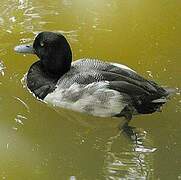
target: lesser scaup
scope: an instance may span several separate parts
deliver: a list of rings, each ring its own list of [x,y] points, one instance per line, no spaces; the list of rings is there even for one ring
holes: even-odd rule
[[[14,51],[22,53],[34,53],[41,59],[32,64],[27,74],[27,85],[31,92],[33,92],[35,96],[43,100],[56,106],[64,107],[98,116],[105,117],[115,116],[119,117],[123,116],[128,119],[132,119],[132,115],[139,114],[148,114],[159,110],[162,105],[165,104],[170,93],[166,88],[161,87],[153,81],[147,80],[139,75],[133,70],[126,66],[121,64],[105,62],[98,60],[85,58],[72,62],[72,54],[70,46],[65,37],[59,33],[47,32],[41,32],[36,37],[34,41],[33,46],[25,45],[16,46]]]

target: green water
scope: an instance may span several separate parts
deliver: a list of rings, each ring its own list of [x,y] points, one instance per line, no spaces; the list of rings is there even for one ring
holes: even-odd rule
[[[108,60],[128,65],[147,78],[153,79],[160,84],[175,88],[180,88],[181,82],[181,1],[175,0],[83,0],[1,0],[0,13],[0,61],[4,66],[4,70],[0,65],[0,175],[0,179],[15,180],[89,180],[145,179],[181,179],[181,100],[179,92],[164,107],[162,113],[135,117],[129,125],[134,127],[132,139],[117,128],[122,119],[106,118],[98,118],[62,109],[54,109],[46,104],[37,100],[23,86],[21,80],[29,67],[38,58],[31,55],[25,56],[14,53],[13,47],[21,43],[31,43],[36,33],[45,30],[62,32],[70,42],[73,52],[74,59],[89,57]]]

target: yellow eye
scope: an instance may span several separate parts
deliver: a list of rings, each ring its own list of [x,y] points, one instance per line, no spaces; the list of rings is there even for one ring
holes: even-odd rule
[[[44,45],[44,43],[42,42],[40,42],[40,46],[43,47]]]

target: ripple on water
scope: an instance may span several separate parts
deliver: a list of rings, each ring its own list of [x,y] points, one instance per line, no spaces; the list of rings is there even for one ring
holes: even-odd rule
[[[153,178],[153,154],[156,150],[156,148],[152,147],[151,146],[151,140],[146,137],[146,132],[141,130],[135,129],[131,129],[131,134],[124,136],[123,134],[119,134],[114,137],[113,136],[107,144],[106,151],[105,163],[104,170],[106,179],[148,179]],[[114,144],[117,140],[121,141],[121,138],[124,138],[121,144],[120,150],[116,152],[114,152]],[[126,139],[127,143],[124,142]]]

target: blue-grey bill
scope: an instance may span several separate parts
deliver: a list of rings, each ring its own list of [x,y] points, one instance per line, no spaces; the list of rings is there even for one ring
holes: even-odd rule
[[[32,46],[33,45],[18,45],[20,46],[16,46],[14,49],[15,52],[20,53],[24,53],[35,54],[34,50]]]

